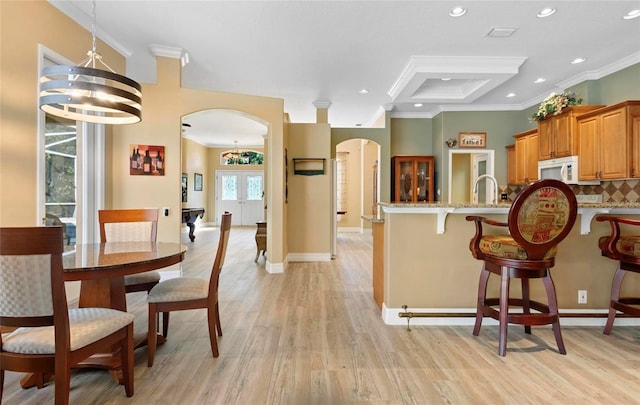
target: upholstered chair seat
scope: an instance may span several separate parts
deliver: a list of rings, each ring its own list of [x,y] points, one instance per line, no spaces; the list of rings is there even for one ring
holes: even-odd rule
[[[157,284],[160,280],[161,276],[159,271],[151,270],[153,271],[149,271],[135,274],[127,275],[124,277],[124,281],[125,287],[136,285],[151,283]]]
[[[160,283],[149,292],[147,299],[149,303],[195,300],[200,299],[204,299],[208,297],[209,280],[194,278],[179,277],[179,278],[170,279]]]
[[[513,237],[506,235],[484,235],[480,240],[480,249],[484,254],[496,257],[520,260],[527,260],[528,256],[527,251],[514,240]],[[557,248],[555,245],[545,254],[544,259],[550,259],[556,256]]]
[[[124,327],[133,322],[134,318],[132,314],[106,308],[78,308],[68,310],[69,317],[70,349],[73,351],[99,340]],[[55,354],[54,325],[45,327],[21,327],[10,333],[2,336],[2,349],[7,352],[25,354]]]
[[[640,258],[640,235],[635,236],[627,235],[621,235],[616,243],[616,248],[619,253],[625,255]],[[600,238],[598,245],[601,250],[605,249],[605,245],[609,239],[609,236],[604,236]]]

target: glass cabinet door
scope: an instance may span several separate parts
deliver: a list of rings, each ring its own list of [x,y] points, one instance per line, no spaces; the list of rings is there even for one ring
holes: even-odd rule
[[[400,162],[400,201],[406,202],[408,201],[412,201],[414,184],[413,162],[409,161],[410,162]]]
[[[417,162],[417,182],[416,186],[417,198],[418,201],[428,201],[428,187],[430,179],[428,174],[429,172],[429,162]]]

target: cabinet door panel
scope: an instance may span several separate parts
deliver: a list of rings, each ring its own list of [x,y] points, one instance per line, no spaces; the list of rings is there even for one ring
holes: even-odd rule
[[[629,177],[628,168],[628,157],[630,138],[625,126],[627,119],[626,109],[619,109],[602,115],[602,121],[601,144],[600,148],[601,152],[601,178],[606,179],[624,178]]]
[[[640,117],[634,117],[632,124],[632,158],[631,177],[637,178],[640,177]]]
[[[539,160],[546,160],[552,158],[553,144],[552,140],[553,136],[553,127],[552,118],[538,122],[538,133],[539,155],[538,153]]]
[[[515,140],[515,153],[516,157],[515,172],[515,178],[516,184],[526,184],[527,168],[527,137],[522,137]]]
[[[597,172],[600,165],[600,156],[598,135],[599,117],[592,117],[578,122],[578,153],[580,157],[579,166],[579,180],[597,180]]]
[[[527,153],[527,174],[528,182],[534,181],[538,179],[538,162],[537,158],[539,147],[539,139],[537,135],[533,135],[528,138]]]
[[[568,114],[555,117],[555,145],[553,157],[555,158],[562,157],[571,156],[572,146],[572,121],[575,120],[573,114]]]

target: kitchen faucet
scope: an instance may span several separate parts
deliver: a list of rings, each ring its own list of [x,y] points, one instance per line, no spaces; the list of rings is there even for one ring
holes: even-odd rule
[[[478,191],[478,184],[480,180],[484,178],[489,179],[494,182],[494,198],[492,202],[492,204],[497,204],[498,202],[498,183],[496,179],[496,178],[491,175],[487,174],[483,174],[483,175],[478,176],[474,182],[473,189],[473,194],[476,194]]]

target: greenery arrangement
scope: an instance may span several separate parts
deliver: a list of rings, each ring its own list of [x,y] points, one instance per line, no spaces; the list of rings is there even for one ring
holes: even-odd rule
[[[549,115],[555,115],[560,114],[563,108],[572,106],[581,105],[583,101],[581,98],[577,98],[576,94],[572,92],[559,94],[552,93],[541,103],[537,111],[530,117],[530,121],[542,121]]]

